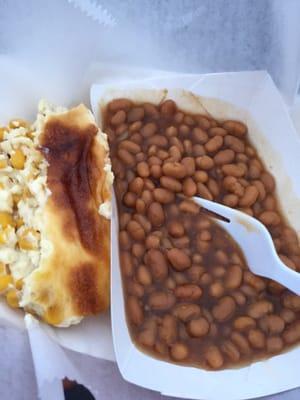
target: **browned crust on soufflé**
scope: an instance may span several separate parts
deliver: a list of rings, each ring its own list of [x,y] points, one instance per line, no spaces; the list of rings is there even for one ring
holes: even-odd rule
[[[98,129],[92,119],[89,111],[82,105],[67,112],[57,115],[52,115],[46,119],[43,131],[40,137],[40,149],[48,163],[47,176],[47,186],[51,193],[47,201],[44,212],[45,230],[46,239],[51,242],[52,251],[49,255],[42,257],[40,267],[34,273],[32,294],[34,293],[35,301],[45,309],[43,317],[46,321],[55,325],[60,325],[71,318],[95,314],[107,309],[109,305],[109,274],[110,256],[109,252],[110,226],[110,220],[99,214],[99,205],[110,198],[110,188],[107,182],[105,168],[105,160],[107,162],[107,149],[100,142],[97,137]]]

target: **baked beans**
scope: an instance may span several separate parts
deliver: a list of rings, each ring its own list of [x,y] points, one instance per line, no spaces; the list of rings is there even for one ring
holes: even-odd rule
[[[120,260],[124,286],[127,320],[132,337],[138,347],[150,354],[164,360],[215,370],[248,363],[277,354],[300,342],[300,298],[275,282],[256,276],[248,269],[241,250],[229,235],[187,198],[196,195],[242,210],[263,222],[271,234],[280,257],[287,266],[300,272],[300,250],[297,235],[286,223],[280,211],[275,194],[275,180],[266,169],[249,140],[247,126],[238,120],[218,121],[205,115],[190,115],[180,110],[171,99],[157,106],[149,103],[136,104],[126,99],[117,99],[109,103],[105,115],[105,128],[109,136],[120,224],[119,238]]]

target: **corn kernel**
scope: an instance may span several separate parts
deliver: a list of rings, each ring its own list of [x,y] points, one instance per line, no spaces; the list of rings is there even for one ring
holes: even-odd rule
[[[10,214],[6,212],[0,212],[0,225],[2,228],[6,228],[9,225],[13,226],[14,225],[13,216]]]
[[[0,182],[0,189],[4,189],[4,184]]]
[[[61,323],[62,319],[62,318],[61,314],[57,308],[58,307],[49,307],[44,316],[44,320],[48,323],[52,325],[58,325]]]
[[[12,165],[15,169],[19,169],[19,170],[24,168],[25,160],[25,156],[23,152],[20,149],[16,149],[11,156],[10,161]]]
[[[25,134],[32,140],[33,140],[35,136],[35,132],[31,130],[30,130]]]
[[[13,289],[12,289],[8,291],[6,295],[6,300],[9,306],[13,308],[18,308],[19,306],[19,300],[17,291]]]
[[[21,218],[17,218],[16,221],[16,227],[19,228],[24,225],[24,220]]]
[[[22,235],[18,240],[18,244],[20,249],[25,250],[36,250],[38,247],[37,242],[40,236],[39,233],[31,229],[28,229],[24,231]],[[33,239],[32,241],[28,235],[29,235],[30,234],[35,237]]]
[[[8,163],[7,165],[7,160],[5,159],[1,159],[0,162],[0,169],[4,169],[3,168],[7,167]]]
[[[7,239],[7,237],[5,231],[0,231],[0,244],[5,244]]]
[[[23,279],[18,279],[15,283],[15,287],[17,290],[21,290],[23,287]]]
[[[4,276],[0,276],[0,292],[1,292],[7,289],[10,283],[11,284],[13,281],[13,279],[11,275],[2,275]]]
[[[28,128],[30,125],[28,121],[21,119],[14,119],[9,122],[9,128],[13,129],[22,127],[24,128]]]
[[[22,195],[18,194],[13,194],[12,197],[14,205],[17,205],[22,198]]]
[[[4,263],[0,262],[0,275],[5,275],[6,273],[6,267]]]
[[[9,131],[8,130],[6,127],[0,127],[0,140],[2,141],[4,138],[4,134]]]

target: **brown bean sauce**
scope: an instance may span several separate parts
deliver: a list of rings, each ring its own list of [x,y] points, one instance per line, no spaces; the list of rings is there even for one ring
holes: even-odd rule
[[[147,353],[164,360],[213,370],[237,366],[280,353],[300,342],[300,298],[275,282],[256,276],[250,272],[240,249],[230,236],[186,197],[196,195],[237,208],[261,220],[270,231],[280,257],[291,268],[300,271],[300,250],[297,235],[286,223],[279,209],[275,193],[275,181],[266,169],[249,140],[246,125],[237,121],[218,121],[209,116],[188,114],[179,110],[173,101],[168,100],[157,106],[150,104],[135,104],[126,99],[118,99],[109,103],[105,115],[105,129],[109,137],[120,224],[119,245],[128,325],[132,338],[138,347]]]

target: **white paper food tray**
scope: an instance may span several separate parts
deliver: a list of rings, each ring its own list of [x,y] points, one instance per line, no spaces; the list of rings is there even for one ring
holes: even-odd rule
[[[276,177],[279,200],[284,207],[286,217],[300,235],[300,168],[297,168],[300,151],[300,142],[281,97],[269,75],[265,72],[246,72],[202,75],[166,76],[139,81],[111,83],[93,86],[91,90],[91,102],[93,110],[101,126],[100,105],[118,97],[129,97],[138,101],[149,101],[149,91],[142,89],[154,89],[150,95],[152,102],[159,102],[165,94],[160,89],[169,89],[168,98],[174,98],[182,109],[203,112],[202,106],[217,118],[230,118],[244,121],[249,127],[250,135],[267,167]],[[246,367],[213,372],[191,367],[184,367],[158,360],[147,355],[137,349],[132,342],[127,328],[119,264],[116,205],[113,206],[111,251],[112,273],[112,306],[111,310],[114,347],[118,365],[124,379],[135,384],[169,395],[185,398],[215,400],[240,400],[273,394],[300,386],[299,368],[300,362],[300,346],[296,347],[288,352],[264,361],[254,363]],[[201,100],[182,92],[178,92],[173,88],[180,88],[201,96]]]

